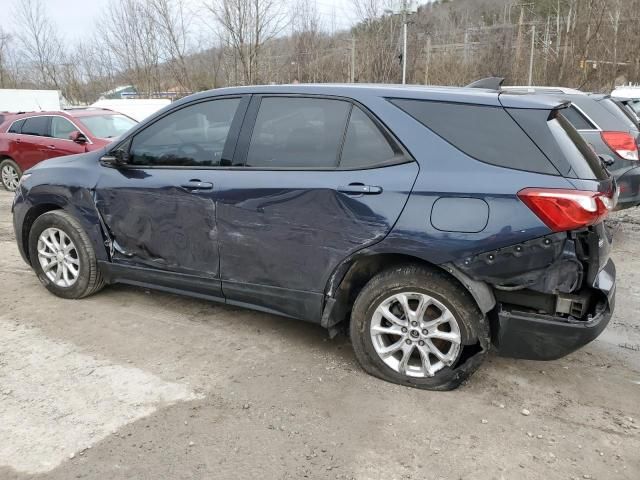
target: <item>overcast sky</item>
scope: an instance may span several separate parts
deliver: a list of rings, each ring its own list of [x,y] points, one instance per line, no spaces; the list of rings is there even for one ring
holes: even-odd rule
[[[77,39],[92,34],[95,19],[99,19],[101,13],[111,0],[44,0],[43,2],[52,20],[63,33],[67,39]],[[327,29],[334,25],[336,29],[347,28],[354,23],[355,17],[351,0],[316,0],[317,9]],[[203,0],[185,0],[189,7],[194,8],[202,5]],[[15,5],[19,0],[0,0],[0,4],[11,3]],[[15,30],[15,25],[10,29]]]

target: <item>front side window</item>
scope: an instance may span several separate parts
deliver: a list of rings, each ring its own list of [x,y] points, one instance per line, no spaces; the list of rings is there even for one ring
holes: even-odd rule
[[[134,136],[129,153],[129,163],[133,165],[156,166],[219,166],[229,130],[239,103],[239,98],[206,101],[184,107],[165,116]]]
[[[396,146],[391,144],[377,125],[359,108],[354,106],[351,113],[341,156],[340,167],[347,169],[368,168],[383,165],[395,160],[403,156],[402,151]]]
[[[49,129],[50,117],[46,116],[39,116],[37,117],[33,117],[26,119],[21,131],[22,134],[38,136],[47,137],[49,136]]]
[[[338,163],[338,157],[350,104],[340,100],[313,98],[275,97],[266,97],[261,100],[248,151],[246,166],[264,168],[335,168]]]
[[[82,122],[95,137],[102,138],[113,138],[124,134],[131,128],[137,124],[134,120],[123,115],[117,115],[110,114],[108,115],[101,115],[83,116],[81,119]]]
[[[51,135],[53,138],[64,139],[68,139],[71,133],[78,130],[73,124],[66,119],[61,117],[52,117],[51,124]]]

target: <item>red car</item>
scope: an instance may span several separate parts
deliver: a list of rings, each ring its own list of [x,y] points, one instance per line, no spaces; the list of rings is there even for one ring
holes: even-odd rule
[[[99,149],[106,145],[124,133],[138,122],[122,114],[108,110],[87,108],[67,111],[37,112],[13,114],[0,114],[0,178],[5,189],[13,191],[17,188],[19,180],[23,172],[41,161],[55,157],[82,153]]]

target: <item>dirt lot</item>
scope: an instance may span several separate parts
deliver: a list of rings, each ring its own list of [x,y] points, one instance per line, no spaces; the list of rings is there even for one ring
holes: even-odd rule
[[[10,212],[11,195],[2,191],[0,201],[0,479],[50,478],[129,479],[220,478],[311,479],[640,479],[640,213],[618,215],[611,223],[617,234],[614,255],[618,268],[618,302],[614,319],[601,338],[566,359],[547,363],[510,360],[493,356],[467,384],[455,392],[433,393],[395,386],[367,376],[359,369],[346,338],[328,339],[320,327],[260,313],[124,286],[111,287],[83,301],[65,301],[47,293],[20,257],[14,242]]]

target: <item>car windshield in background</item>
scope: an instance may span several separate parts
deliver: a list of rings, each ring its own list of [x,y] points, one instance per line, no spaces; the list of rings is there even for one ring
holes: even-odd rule
[[[629,115],[624,112],[615,101],[608,97],[606,97],[598,101],[602,105],[624,125],[627,129],[632,130],[637,130],[638,126],[633,119],[631,119]]]
[[[135,121],[123,115],[110,115],[105,115],[85,116],[81,118],[82,123],[90,130],[95,137],[104,138],[113,138],[121,135],[127,131],[137,123]]]
[[[565,155],[571,162],[572,168],[579,178],[586,179],[595,179],[602,180],[607,178],[608,174],[602,165],[599,158],[560,111],[555,111],[548,123],[550,129],[557,142],[558,145]],[[586,161],[580,161],[581,158]]]

